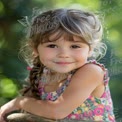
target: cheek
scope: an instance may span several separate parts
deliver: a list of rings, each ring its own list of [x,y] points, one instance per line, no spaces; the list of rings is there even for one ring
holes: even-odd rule
[[[78,51],[80,52],[76,52],[74,55],[75,58],[80,61],[80,60],[83,61],[81,60],[86,60],[88,57],[88,51]]]
[[[45,65],[45,63],[46,65],[49,59],[48,55],[44,54],[41,55],[41,53],[39,56],[41,63]]]
[[[49,62],[52,58],[53,57],[51,51],[47,50],[43,50],[39,53],[39,57],[42,64],[47,65],[48,64],[48,60]]]

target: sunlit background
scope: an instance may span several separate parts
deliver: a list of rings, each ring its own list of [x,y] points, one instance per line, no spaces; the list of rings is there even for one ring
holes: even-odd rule
[[[64,7],[69,8],[73,8],[86,9],[91,10],[99,14],[103,23],[104,29],[103,41],[107,44],[108,48],[107,54],[106,55],[100,62],[104,63],[107,68],[109,69],[110,81],[110,88],[113,100],[115,111],[116,112],[117,110],[117,118],[115,118],[119,121],[122,117],[122,62],[122,9],[122,1],[120,0],[0,0],[0,106],[13,98],[18,95],[18,91],[22,88],[22,84],[28,73],[26,69],[27,65],[18,54],[21,42],[25,34],[25,27],[20,24],[17,20],[22,19],[22,17],[27,16],[31,17],[32,13],[32,10],[37,7],[41,10],[45,10],[55,8],[60,8]]]

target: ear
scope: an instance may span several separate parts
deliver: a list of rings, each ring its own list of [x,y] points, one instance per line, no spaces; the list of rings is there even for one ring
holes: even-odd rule
[[[93,53],[93,47],[90,47],[88,55],[88,57],[91,57]]]
[[[37,57],[39,55],[37,49],[34,48],[33,51],[32,55],[34,56],[32,57]]]
[[[92,51],[89,51],[88,57],[91,57],[92,55]]]

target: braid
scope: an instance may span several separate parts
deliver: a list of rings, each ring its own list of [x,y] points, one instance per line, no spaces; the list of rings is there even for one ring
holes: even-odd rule
[[[39,86],[38,79],[40,78],[43,71],[43,66],[40,62],[39,57],[36,57],[33,61],[33,67],[31,71],[30,72],[28,79],[28,81],[30,85],[24,88],[21,92],[23,96],[27,96],[37,98],[35,99],[40,99],[40,97],[38,91],[38,84]]]
[[[39,83],[38,82],[39,77],[40,78],[43,71],[43,67],[41,63],[40,62],[39,57],[36,57],[33,62],[33,67],[31,71],[30,72],[29,79],[31,87],[31,91],[33,95],[35,98],[39,98],[38,87]]]

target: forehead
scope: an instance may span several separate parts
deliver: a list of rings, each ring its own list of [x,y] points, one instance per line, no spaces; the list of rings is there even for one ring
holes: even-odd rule
[[[85,40],[83,38],[72,34],[63,30],[61,31],[62,30],[58,30],[58,31],[54,33],[49,36],[49,41],[54,41],[63,40],[77,42],[77,41],[81,42],[85,42]]]

